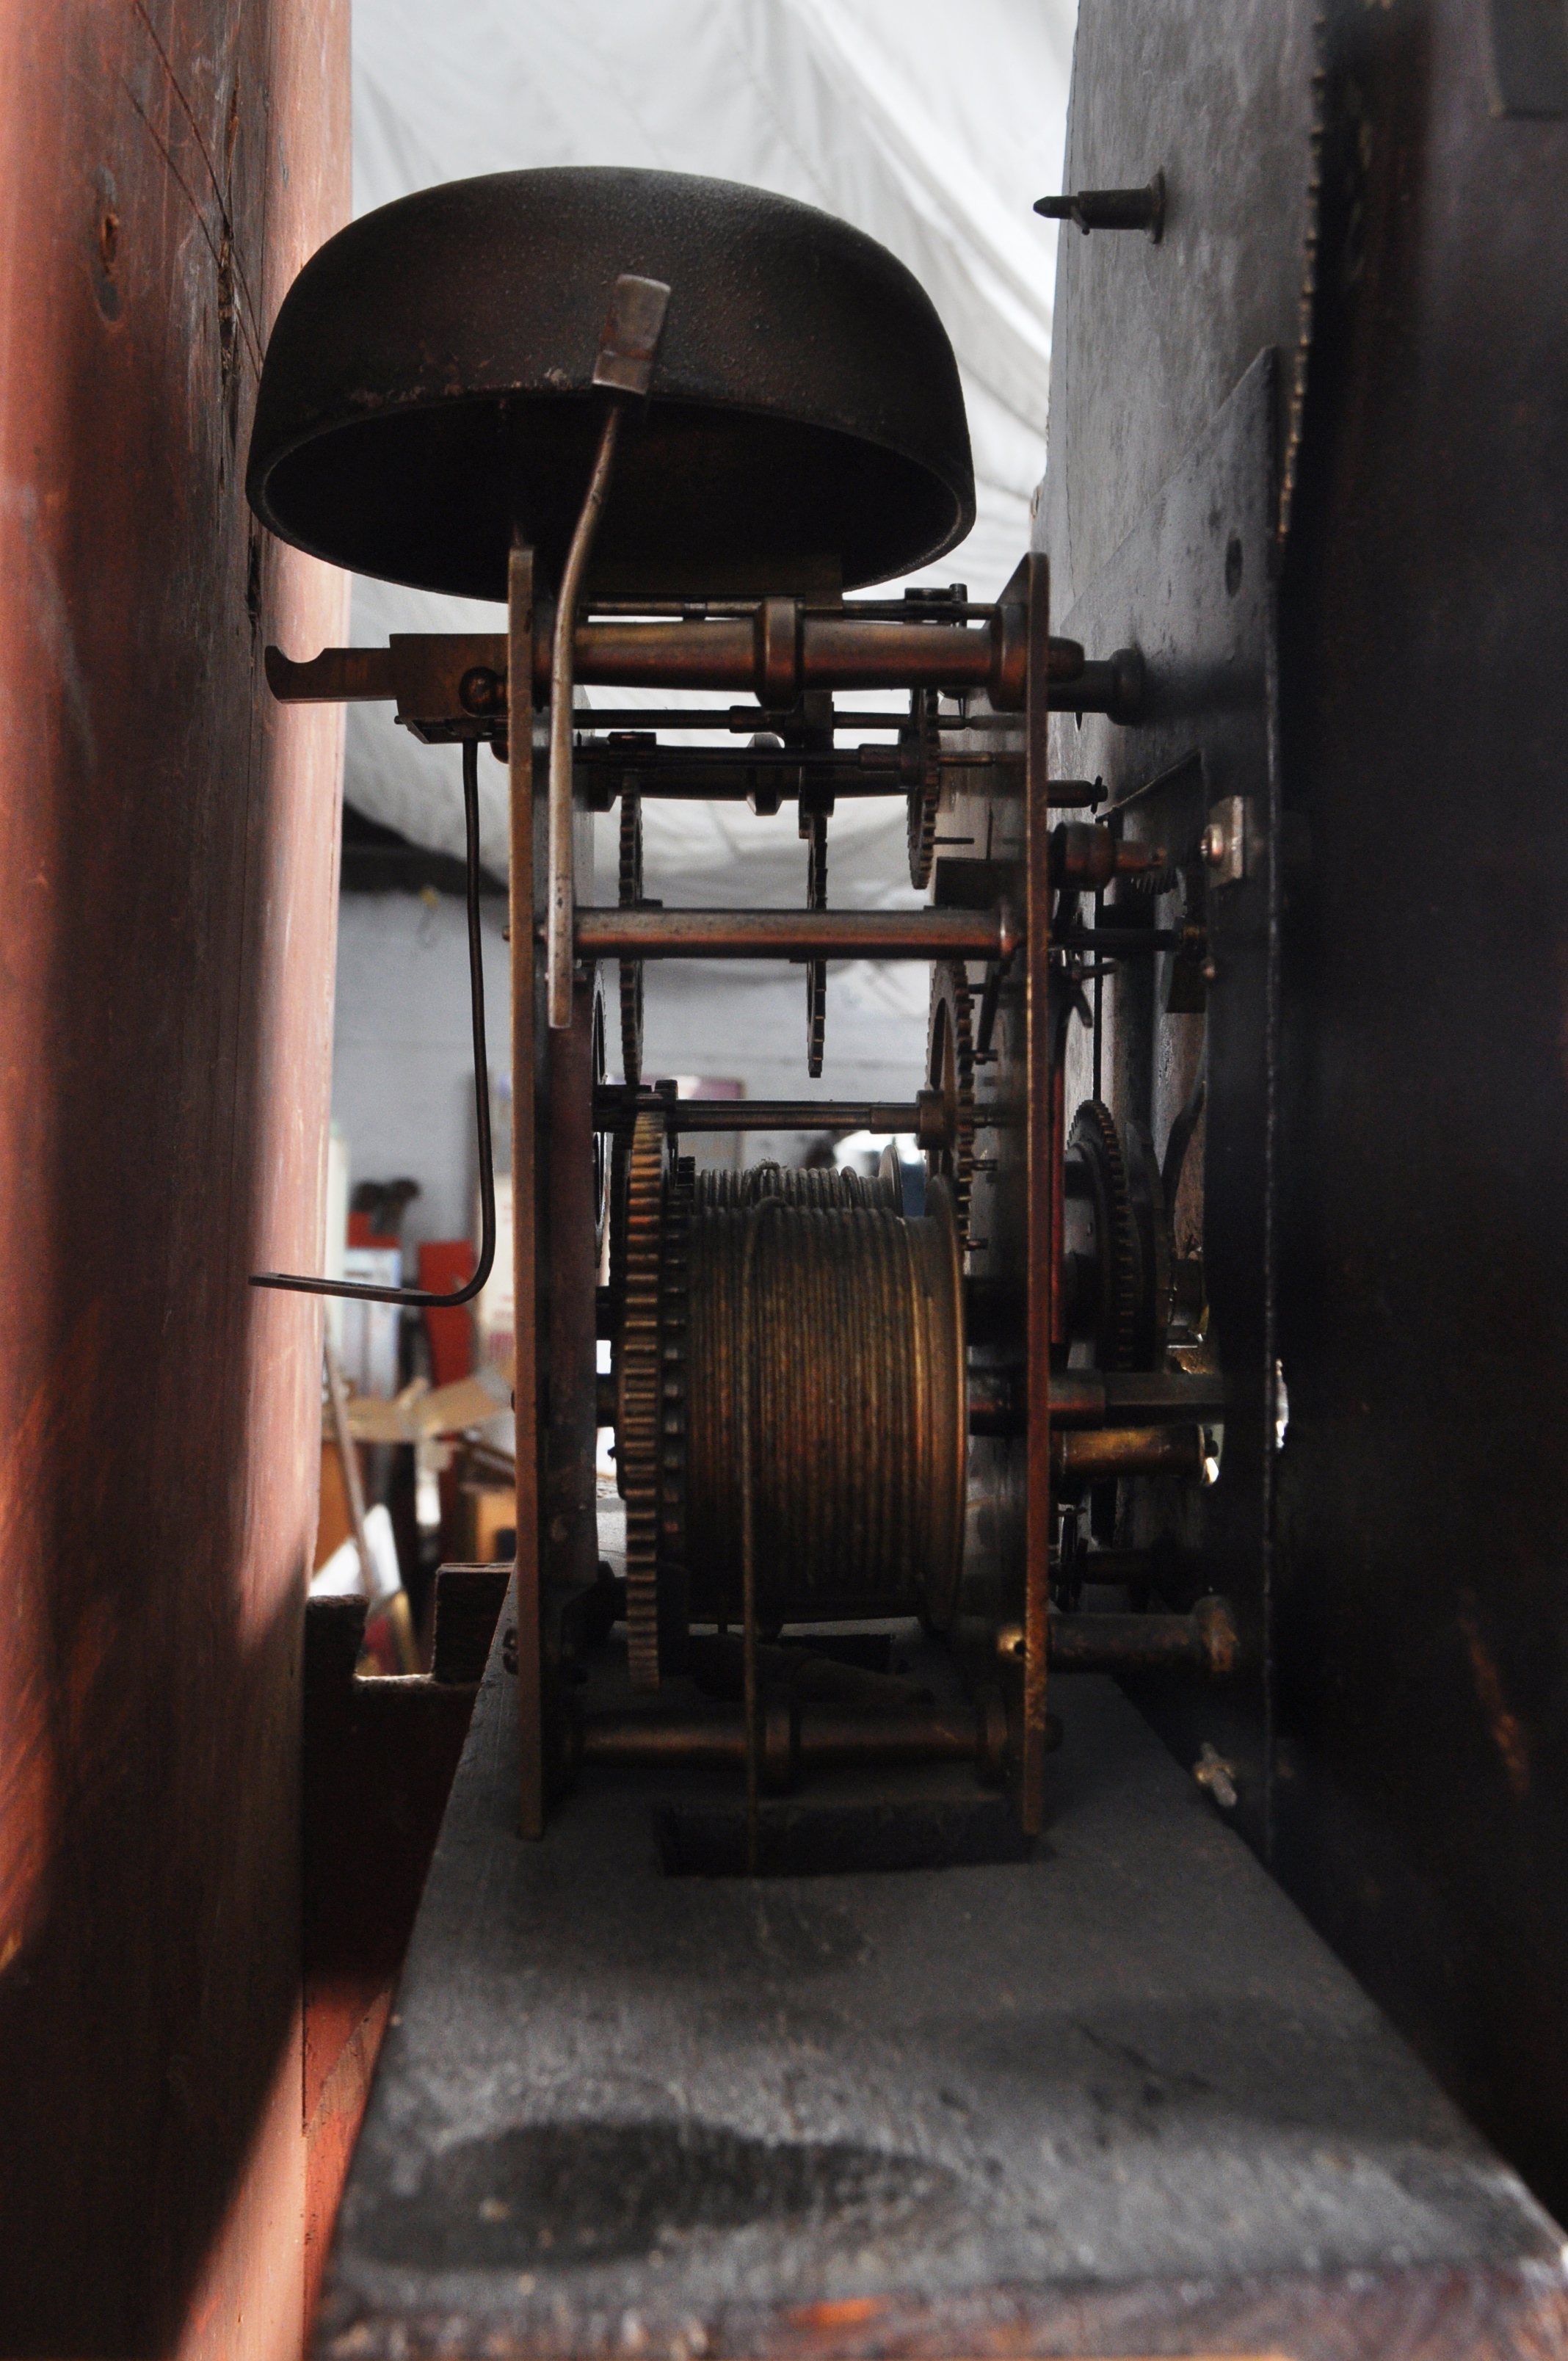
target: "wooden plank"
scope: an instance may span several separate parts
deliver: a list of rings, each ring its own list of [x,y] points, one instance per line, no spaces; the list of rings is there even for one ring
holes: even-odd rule
[[[273,706],[260,669],[266,640],[313,646],[345,636],[346,577],[264,539],[241,483],[262,347],[288,282],[348,212],[348,0],[58,0],[45,10],[5,9],[0,32],[0,167],[9,197],[0,247],[0,2351],[286,2356],[300,2339],[305,2187],[299,1958],[300,1654],[319,1470],[319,1311],[247,1289],[254,1268],[320,1268],[330,1057],[341,717]]]
[[[304,1668],[303,1795],[304,2112],[310,2146],[305,2240],[306,2314],[313,2308],[334,2217],[411,1932],[509,1575],[505,1567],[446,1565],[436,1576],[434,1662],[429,1677],[357,1678],[355,1670],[367,1617],[363,1598],[318,1598],[307,1608]]]
[[[1051,1842],[1024,1862],[763,1880],[661,1874],[654,1813],[692,1800],[688,1773],[588,1770],[538,1847],[515,1842],[504,1806],[517,1778],[515,1713],[501,1647],[492,1652],[407,1960],[324,2296],[316,2352],[329,2361],[388,2361],[410,2354],[554,2361],[630,2353],[774,2356],[776,2361],[950,2361],[955,2355],[1290,2355],[1299,2361],[1560,2353],[1568,2347],[1568,2292],[1559,2230],[1484,2145],[1111,1681],[1089,1675],[1058,1690],[1065,1744],[1053,1758]],[[815,1779],[811,1805],[896,1810],[906,1783],[872,1773]],[[923,1788],[973,1804],[972,1773],[957,1765]],[[935,1645],[917,1663],[938,1691],[952,1667]],[[740,1816],[739,1777],[716,1796]]]

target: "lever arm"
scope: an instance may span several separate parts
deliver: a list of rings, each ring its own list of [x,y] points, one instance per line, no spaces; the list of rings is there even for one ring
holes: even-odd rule
[[[624,274],[615,283],[592,381],[607,397],[594,466],[566,559],[556,606],[552,658],[548,807],[549,881],[546,952],[548,1019],[551,1029],[569,1029],[572,1020],[572,975],[574,960],[573,781],[574,672],[577,609],[583,580],[608,490],[623,410],[628,400],[647,394],[671,292],[665,283]]]

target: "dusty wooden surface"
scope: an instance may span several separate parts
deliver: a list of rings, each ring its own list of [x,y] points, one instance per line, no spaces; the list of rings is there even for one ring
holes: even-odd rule
[[[1373,2006],[1111,1683],[1091,1677],[1057,1686],[1067,1741],[1049,1764],[1050,1825],[1038,1858],[1024,1863],[766,1880],[662,1876],[652,1814],[657,1801],[715,1801],[714,1782],[590,1772],[537,1843],[516,1835],[517,1718],[498,1641],[459,1771],[341,2214],[318,2330],[322,2356],[693,2356],[1288,2352],[1300,2360],[1563,2348],[1566,2304],[1561,2234],[1457,2115]],[[980,1794],[967,1771],[913,1773],[897,1790],[969,1796]],[[802,1803],[841,1803],[864,1782],[846,1773],[816,1780]]]
[[[347,0],[56,0],[0,14],[0,2349],[8,2354],[288,2356],[300,2339],[305,2178],[299,1974],[299,1669],[318,1471],[317,1313],[245,1284],[256,1267],[313,1268],[320,1252],[336,880],[338,717],[272,706],[260,675],[265,639],[304,649],[344,636],[344,577],[263,541],[240,489],[259,357],[281,292],[348,206]]]
[[[313,1601],[307,1609],[303,1701],[303,1813],[304,2114],[311,2129],[305,2254],[307,2312],[313,2307],[371,2077],[508,1578],[499,1566],[446,1565],[437,1575],[432,1671],[423,1676],[359,1678],[355,1669],[365,1625],[364,1600],[328,1598]]]

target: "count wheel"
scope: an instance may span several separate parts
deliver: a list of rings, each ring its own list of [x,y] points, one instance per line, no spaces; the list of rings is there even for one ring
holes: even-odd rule
[[[1070,1128],[1064,1159],[1064,1188],[1067,1215],[1067,1247],[1080,1279],[1074,1323],[1076,1333],[1092,1343],[1092,1367],[1104,1371],[1130,1371],[1137,1366],[1140,1256],[1126,1163],[1118,1129],[1109,1108],[1095,1099],[1080,1105]]]
[[[929,884],[933,869],[941,788],[940,741],[937,722],[938,701],[936,691],[916,692],[917,707],[905,738],[905,746],[913,745],[922,766],[921,783],[910,791],[907,801],[907,841],[911,884],[923,892]]]
[[[623,1077],[626,1083],[633,1086],[641,1082],[643,1033],[643,971],[641,961],[622,959],[619,964],[620,1002]],[[619,865],[619,905],[623,909],[641,906],[643,888],[643,843],[640,796],[624,792],[620,800]]]
[[[623,1290],[618,1370],[617,1455],[620,1487],[626,1504],[626,1556],[629,1671],[633,1688],[648,1690],[659,1687],[658,1573],[661,1512],[663,1244],[670,1158],[663,1110],[649,1110],[636,1118],[625,1178],[622,1254]]]
[[[1173,1259],[1160,1174],[1148,1135],[1136,1124],[1120,1129],[1105,1104],[1091,1100],[1080,1106],[1073,1121],[1064,1158],[1064,1188],[1073,1334],[1092,1345],[1092,1366],[1110,1371],[1154,1371],[1163,1366],[1171,1310]]]
[[[933,969],[928,1029],[927,1086],[942,1094],[945,1137],[942,1147],[927,1152],[927,1176],[948,1183],[960,1250],[968,1246],[974,1171],[975,1113],[972,1025],[973,1005],[966,970],[959,962],[943,961]]]
[[[610,1200],[611,1135],[596,1129],[593,1137],[596,1264],[602,1258]],[[594,1091],[598,1093],[607,1080],[607,1012],[602,978],[597,964],[594,970],[591,1051]]]

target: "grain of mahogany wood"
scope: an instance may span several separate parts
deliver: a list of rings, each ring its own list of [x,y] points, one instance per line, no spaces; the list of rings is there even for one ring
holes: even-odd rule
[[[56,0],[0,14],[0,2350],[7,2354],[291,2356],[300,2346],[305,2180],[299,1976],[299,1664],[317,1481],[319,1313],[247,1289],[254,1267],[317,1268],[330,1047],[340,719],[273,707],[260,675],[265,639],[312,646],[345,636],[345,579],[264,540],[240,486],[258,368],[272,313],[299,265],[348,209],[347,0]]]

